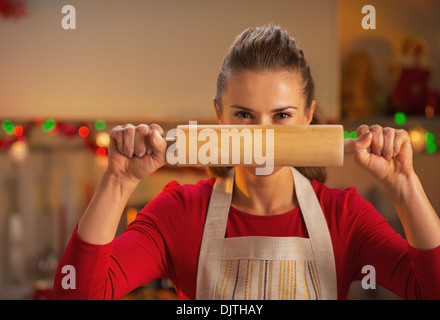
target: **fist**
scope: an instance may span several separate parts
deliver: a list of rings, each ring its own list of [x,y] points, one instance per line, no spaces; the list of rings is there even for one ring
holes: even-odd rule
[[[142,124],[137,126],[129,125],[117,126],[110,132],[109,158],[108,171],[113,174],[121,175],[130,179],[140,180],[164,165],[166,161],[166,142],[163,136],[163,130],[159,125],[155,124],[150,125]]]
[[[355,160],[360,166],[364,168],[380,181],[387,183],[395,181],[400,176],[410,174],[413,170],[413,153],[408,132],[402,129],[384,128],[378,125],[369,126],[365,125],[361,125],[357,130],[357,139],[354,140],[353,145]]]

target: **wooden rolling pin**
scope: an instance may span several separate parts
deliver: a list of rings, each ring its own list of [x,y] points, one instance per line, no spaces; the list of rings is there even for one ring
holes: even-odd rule
[[[343,125],[294,125],[290,126],[284,125],[267,126],[251,125],[182,125],[167,134],[166,140],[174,142],[174,146],[167,149],[167,162],[183,166],[259,166],[272,160],[274,166],[320,167],[325,166],[343,166],[344,153],[352,152],[352,139],[344,139]]]

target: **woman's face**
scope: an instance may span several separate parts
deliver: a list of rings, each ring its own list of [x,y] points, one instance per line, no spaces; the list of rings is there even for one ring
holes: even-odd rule
[[[306,110],[305,102],[305,98],[302,92],[302,84],[299,77],[295,72],[283,71],[266,71],[262,72],[248,71],[244,71],[229,76],[226,89],[221,97],[222,101],[222,107],[215,105],[218,121],[222,124],[253,125],[302,125],[309,124],[312,120],[316,103],[314,100],[311,105]]]

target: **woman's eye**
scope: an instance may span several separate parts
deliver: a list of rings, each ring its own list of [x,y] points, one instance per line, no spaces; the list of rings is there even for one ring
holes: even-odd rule
[[[235,115],[236,116],[240,118],[247,119],[251,119],[252,117],[252,116],[249,112],[243,111],[238,111],[240,112],[236,112]]]
[[[274,117],[275,119],[280,120],[289,118],[292,116],[288,113],[284,112],[281,112],[274,115]]]

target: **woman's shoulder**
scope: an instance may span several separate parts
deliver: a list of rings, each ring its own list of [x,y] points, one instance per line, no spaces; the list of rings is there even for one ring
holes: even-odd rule
[[[329,187],[322,183],[316,181],[312,181],[312,185],[319,200],[328,223],[337,226],[339,230],[343,229],[343,226],[349,227],[354,225],[359,226],[364,226],[372,224],[381,223],[386,220],[378,213],[372,204],[358,193],[356,187],[352,186],[345,188],[339,188]]]
[[[161,194],[166,194],[172,196],[176,196],[180,198],[187,199],[195,198],[200,199],[201,196],[205,196],[211,194],[214,182],[214,178],[208,178],[210,179],[200,180],[195,183],[191,184],[186,183],[182,184],[175,180],[168,182],[164,187]]]
[[[339,223],[346,219],[353,220],[357,220],[360,213],[363,217],[365,212],[369,216],[376,215],[376,211],[373,205],[359,194],[355,186],[343,188],[330,187],[320,182],[312,181],[312,187],[313,187],[327,218],[332,217],[339,221]]]
[[[157,212],[172,211],[180,211],[190,209],[194,209],[206,206],[209,201],[210,195],[212,191],[214,181],[213,177],[208,179],[200,180],[193,184],[182,184],[176,180],[172,180],[165,185],[161,192],[144,207],[143,211]]]
[[[354,186],[351,186],[346,188],[342,188],[328,187],[325,183],[319,182],[315,180],[312,180],[312,186],[315,191],[316,195],[320,198],[328,200],[340,200],[349,197],[361,197]]]

